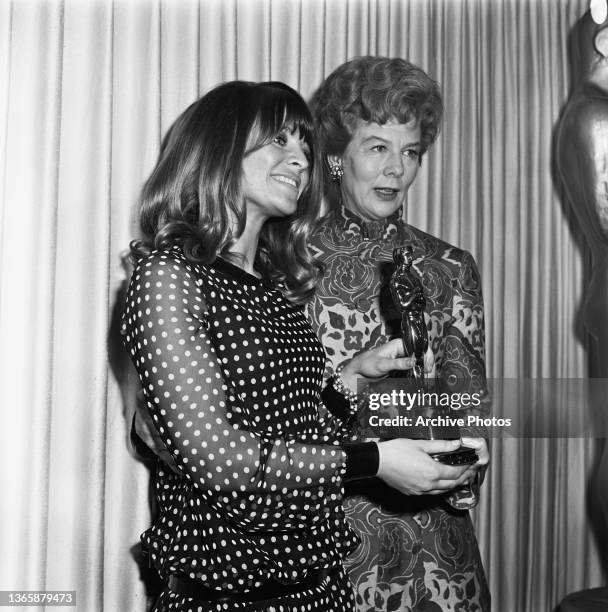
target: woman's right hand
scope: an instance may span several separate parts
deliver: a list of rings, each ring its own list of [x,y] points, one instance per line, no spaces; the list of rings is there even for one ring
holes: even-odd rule
[[[346,363],[341,373],[341,377],[348,388],[355,390],[357,386],[357,378],[377,379],[385,376],[393,370],[409,370],[415,365],[415,358],[411,356],[405,356],[403,343],[402,339],[393,339],[378,347],[360,353]],[[433,377],[435,365],[433,354],[429,346],[424,358],[425,364],[425,371],[429,377]]]
[[[434,460],[429,454],[434,453],[454,451],[461,446],[461,440],[434,440],[394,439],[378,443],[379,457],[379,468],[376,475],[389,485],[402,493],[409,495],[443,494],[463,484],[474,475],[475,469],[468,465],[456,466],[446,465]]]

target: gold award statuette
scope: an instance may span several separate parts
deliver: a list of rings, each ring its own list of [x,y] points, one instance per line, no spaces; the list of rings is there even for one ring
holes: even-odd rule
[[[426,301],[421,281],[412,270],[413,256],[411,246],[394,248],[393,257],[396,267],[390,282],[390,289],[393,300],[401,315],[401,336],[406,356],[414,356],[415,362],[413,369],[414,387],[420,397],[430,397],[429,380],[425,377],[424,358],[428,348],[428,334],[424,316]],[[426,405],[422,402],[415,407],[416,422],[420,421],[419,416],[423,416],[425,424],[414,427],[412,437],[427,439],[436,439],[451,440],[461,438],[458,426],[448,424],[454,420],[449,406],[438,406]],[[474,449],[461,447],[455,451],[430,455],[436,460],[451,465],[474,464],[477,460],[477,455]]]

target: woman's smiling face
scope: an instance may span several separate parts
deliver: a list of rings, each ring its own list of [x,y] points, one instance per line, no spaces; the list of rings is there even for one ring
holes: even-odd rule
[[[415,178],[419,167],[420,153],[420,128],[416,122],[400,123],[390,120],[384,124],[361,122],[355,132],[341,158],[329,157],[331,161],[341,159],[344,172],[340,187],[344,206],[367,221],[386,218],[396,211],[404,202],[407,191]]]
[[[247,154],[243,162],[243,173],[242,192],[247,210],[248,220],[250,215],[257,216],[263,219],[290,215],[296,212],[298,199],[309,182],[310,151],[308,146],[298,133],[293,133],[286,127],[269,143]]]

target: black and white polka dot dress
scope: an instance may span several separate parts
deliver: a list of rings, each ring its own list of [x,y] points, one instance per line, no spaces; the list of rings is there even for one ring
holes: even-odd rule
[[[181,476],[160,465],[155,484],[160,510],[159,520],[141,537],[160,576],[185,575],[217,591],[241,593],[260,587],[269,577],[285,583],[303,581],[311,568],[334,568],[321,586],[263,603],[204,603],[164,590],[154,610],[210,611],[241,610],[344,612],[355,608],[352,593],[342,567],[342,560],[355,545],[354,536],[345,523],[342,507],[345,454],[338,444],[347,432],[341,421],[318,409],[326,355],[302,312],[277,290],[220,258],[210,266],[189,264],[178,249],[154,252],[138,262],[130,283],[122,333],[140,377],[148,408],[160,435],[179,466]]]

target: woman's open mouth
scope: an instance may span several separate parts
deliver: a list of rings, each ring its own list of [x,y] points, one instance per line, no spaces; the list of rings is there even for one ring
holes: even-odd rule
[[[400,189],[390,188],[374,188],[374,190],[377,195],[379,199],[387,201],[392,201],[396,199],[400,192]]]

